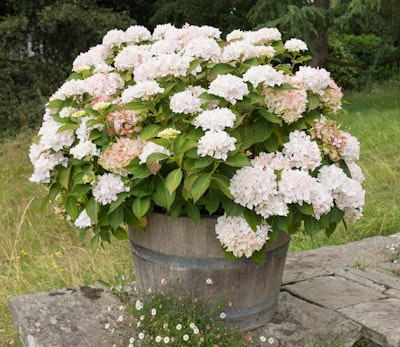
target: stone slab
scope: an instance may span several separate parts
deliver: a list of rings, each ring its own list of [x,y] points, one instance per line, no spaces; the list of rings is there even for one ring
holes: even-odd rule
[[[397,237],[389,237],[377,236],[358,241],[349,243],[345,245],[335,246],[327,246],[316,249],[303,252],[294,252],[289,254],[286,261],[285,270],[283,276],[283,284],[289,284],[295,282],[300,281],[319,276],[324,276],[333,275],[339,269],[352,267],[359,265],[364,267],[369,266],[377,267],[381,263],[387,259],[388,255],[385,251],[386,247],[392,244]]]
[[[387,297],[380,292],[365,286],[338,276],[321,276],[282,287],[294,295],[306,300],[331,309],[337,309],[377,299],[383,299]]]
[[[339,309],[339,312],[343,314],[350,319],[360,324],[364,327],[364,336],[369,339],[382,346],[389,347],[400,347],[400,299],[390,298],[383,300],[374,300],[358,304],[354,306]]]
[[[108,335],[101,329],[100,322],[108,315],[108,307],[118,305],[117,297],[102,288],[93,286],[84,286],[77,288],[69,288],[48,292],[32,294],[10,298],[9,307],[15,324],[20,334],[21,339],[25,347],[72,347],[107,346]]]
[[[311,346],[315,347],[320,346],[339,346],[344,347],[351,346],[361,338],[361,326],[344,317],[336,312],[310,303],[295,297],[287,292],[281,292],[279,302],[279,307],[276,314],[271,321],[262,328],[257,331],[257,335],[263,335],[267,337],[272,337],[277,341],[279,346],[286,347]]]

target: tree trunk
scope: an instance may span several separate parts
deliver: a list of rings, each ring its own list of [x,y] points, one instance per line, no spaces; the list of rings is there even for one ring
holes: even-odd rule
[[[329,45],[328,40],[328,27],[322,26],[318,35],[313,42],[313,56],[310,65],[313,67],[325,67],[327,63],[328,55],[328,49]],[[327,10],[330,8],[331,0],[315,0],[315,7],[316,7],[322,10]]]

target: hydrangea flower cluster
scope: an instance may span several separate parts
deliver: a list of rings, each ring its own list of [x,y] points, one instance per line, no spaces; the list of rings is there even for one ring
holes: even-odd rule
[[[56,202],[82,232],[93,231],[93,244],[109,239],[109,232],[122,239],[126,233],[123,224],[145,229],[148,214],[159,211],[175,217],[186,215],[197,223],[203,213],[219,216],[215,232],[228,255],[257,258],[279,230],[294,233],[303,227],[311,236],[321,229],[330,234],[345,216],[355,220],[361,216],[364,202],[363,177],[360,167],[356,163],[359,157],[359,144],[356,138],[340,129],[336,119],[341,109],[342,93],[327,70],[304,65],[309,58],[305,53],[308,45],[295,37],[283,43],[281,34],[276,28],[263,28],[256,31],[235,30],[222,39],[219,29],[208,26],[186,26],[179,28],[167,24],[157,26],[152,33],[142,26],[132,26],[125,30],[111,30],[104,37],[102,43],[79,55],[73,63],[71,76],[49,99],[37,140],[31,147],[29,155],[35,169],[29,180],[49,186],[48,200]]]

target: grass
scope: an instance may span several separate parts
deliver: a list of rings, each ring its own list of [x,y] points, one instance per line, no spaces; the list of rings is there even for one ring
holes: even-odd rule
[[[91,250],[89,245],[79,243],[77,231],[68,222],[61,219],[49,208],[41,212],[41,200],[45,193],[43,188],[28,181],[32,169],[27,156],[32,135],[24,134],[14,139],[4,140],[0,145],[0,249],[0,346],[22,346],[8,310],[7,304],[9,297],[61,288],[92,284],[99,280],[115,283],[122,274],[127,275],[134,273],[128,242],[114,242],[103,249]],[[364,93],[349,94],[345,97],[349,115],[342,118],[343,128],[359,138],[362,148],[360,164],[366,177],[365,188],[367,192],[364,218],[357,222],[349,224],[347,230],[341,227],[328,239],[322,233],[312,240],[301,235],[293,237],[291,244],[291,251],[305,250],[331,244],[342,244],[371,236],[392,234],[400,231],[400,164],[398,152],[400,145],[400,111],[399,86],[389,85],[382,88]]]

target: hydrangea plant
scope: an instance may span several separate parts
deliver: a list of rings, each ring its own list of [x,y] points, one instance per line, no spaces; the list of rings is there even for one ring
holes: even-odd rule
[[[73,63],[72,74],[50,98],[38,136],[30,149],[30,158],[35,168],[30,181],[45,184],[50,189],[47,198],[80,229],[82,239],[92,229],[91,242],[94,247],[103,241],[110,241],[110,233],[119,238],[127,238],[126,225],[145,229],[148,216],[154,212],[166,213],[172,217],[187,216],[197,223],[204,214],[217,216],[216,235],[228,257],[251,257],[259,261],[264,255],[266,243],[271,242],[280,230],[293,234],[301,229],[311,236],[323,229],[330,235],[344,218],[355,220],[361,217],[365,193],[361,185],[364,177],[356,162],[359,158],[359,143],[355,137],[341,130],[337,120],[341,107],[342,92],[325,69],[307,66],[306,43],[296,38],[283,42],[279,31],[274,28],[263,28],[256,31],[235,30],[222,39],[220,31],[215,27],[186,25],[181,28],[167,24],[157,26],[152,33],[143,26],[133,26],[124,31],[115,29],[108,32],[100,44],[79,55]]]

